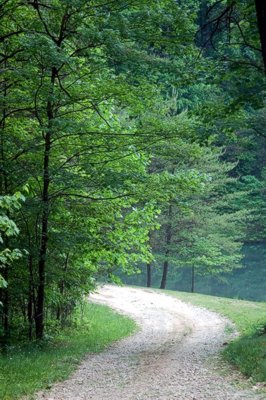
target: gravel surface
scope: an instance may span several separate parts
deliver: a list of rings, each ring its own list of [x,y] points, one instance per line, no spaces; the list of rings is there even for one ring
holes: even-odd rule
[[[72,376],[67,381],[57,384],[48,392],[40,392],[35,399],[44,400],[169,400],[175,399],[182,400],[259,400],[266,399],[265,395],[260,395],[251,389],[241,389],[239,385],[234,384],[234,377],[222,377],[218,370],[218,365],[215,361],[223,344],[229,338],[224,331],[229,322],[212,312],[186,304],[173,297],[147,290],[124,287],[106,286],[90,297],[94,301],[107,305],[134,318],[142,329],[132,336],[112,345],[102,353],[88,356]]]

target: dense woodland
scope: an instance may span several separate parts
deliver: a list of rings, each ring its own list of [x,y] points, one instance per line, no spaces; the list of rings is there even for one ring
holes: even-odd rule
[[[224,280],[224,275],[243,268],[243,246],[264,246],[266,238],[265,186],[266,182],[265,156],[266,120],[265,96],[266,38],[265,3],[258,0],[158,0],[154,1],[138,0],[2,0],[0,4],[0,129],[0,211],[1,246],[0,255],[0,335],[3,346],[18,337],[24,340],[42,339],[45,335],[70,322],[74,309],[94,287],[97,281],[119,281],[120,274],[139,274],[144,265],[149,287],[155,278],[161,288],[178,280],[182,289],[194,290],[194,278]],[[190,276],[188,288],[182,286],[186,274]]]

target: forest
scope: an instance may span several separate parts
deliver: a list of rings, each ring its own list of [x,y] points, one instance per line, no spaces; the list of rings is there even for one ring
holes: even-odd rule
[[[0,340],[3,347],[15,341],[42,339],[71,321],[76,308],[99,282],[129,282],[143,285],[202,292],[265,301],[266,221],[266,129],[265,82],[266,60],[266,4],[260,0],[114,0],[1,0],[0,7],[0,284]]]

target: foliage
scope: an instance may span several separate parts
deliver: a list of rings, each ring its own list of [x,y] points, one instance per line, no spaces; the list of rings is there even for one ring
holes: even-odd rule
[[[189,15],[186,7],[181,7],[172,1],[166,0],[154,3],[137,1],[129,7],[124,1],[109,4],[83,1],[17,3],[15,0],[4,3],[0,21],[3,29],[1,49],[3,72],[1,84],[1,107],[2,113],[1,138],[2,145],[1,162],[3,177],[2,189],[5,195],[27,183],[30,193],[19,215],[18,225],[21,234],[16,243],[27,250],[28,254],[9,269],[9,283],[5,297],[5,341],[15,325],[22,327],[22,335],[28,331],[29,339],[44,337],[45,321],[49,324],[56,320],[66,323],[77,303],[93,288],[98,277],[112,279],[117,268],[130,272],[137,263],[149,260],[148,234],[156,225],[157,207],[150,192],[143,190],[149,183],[147,169],[149,158],[146,149],[146,141],[156,141],[172,132],[160,115],[155,115],[154,108],[161,94],[157,84],[162,74],[162,67],[171,64],[166,55],[173,57],[182,51],[184,44],[190,42],[192,51],[195,14]],[[181,124],[178,119],[170,124],[177,132]],[[145,24],[145,36],[141,29]]]
[[[19,235],[19,230],[17,226],[14,221],[10,218],[10,214],[15,210],[20,209],[21,205],[21,201],[25,201],[24,196],[18,192],[13,195],[0,196],[0,243],[2,248],[0,252],[0,268],[5,270],[6,267],[11,264],[15,261],[19,259],[22,255],[21,251],[17,249],[10,249],[7,242],[8,238]],[[0,273],[0,288],[6,288],[8,284],[4,277]]]
[[[180,275],[180,267],[194,268],[197,275],[219,275],[239,266],[241,258],[240,249],[243,241],[265,241],[264,221],[265,217],[265,177],[262,147],[264,143],[264,76],[261,70],[261,58],[256,49],[260,42],[258,32],[253,28],[256,18],[254,4],[250,2],[204,2],[164,0],[154,2],[135,0],[129,3],[124,0],[114,2],[75,0],[22,2],[7,0],[0,7],[0,58],[1,70],[0,93],[0,195],[7,199],[27,185],[28,193],[21,207],[2,214],[2,229],[7,232],[19,230],[20,234],[6,238],[2,255],[6,266],[2,273],[9,286],[1,289],[1,333],[4,346],[20,337],[43,339],[48,331],[59,324],[67,325],[75,308],[95,286],[97,280],[116,280],[119,273],[132,274],[143,264],[164,263],[164,269],[170,265],[176,275]],[[21,257],[15,249],[25,249]]]
[[[171,152],[167,149],[166,157],[161,151],[155,162],[155,168],[168,170],[169,175],[179,177],[182,173],[190,182],[180,188],[175,180],[174,188],[168,185],[169,199],[166,198],[167,188],[164,192],[164,198],[161,205],[161,214],[159,220],[162,229],[154,232],[151,238],[156,264],[164,263],[161,288],[166,285],[166,280],[169,268],[181,268],[186,266],[193,269],[193,280],[192,285],[194,289],[194,273],[201,275],[218,275],[229,271],[240,266],[242,241],[245,234],[246,221],[248,213],[246,208],[237,206],[237,196],[243,197],[243,192],[241,191],[233,197],[228,187],[236,182],[228,176],[228,172],[232,171],[235,165],[229,163],[221,162],[219,153],[193,145],[187,145],[188,154],[183,151],[176,160],[173,156],[179,152],[172,144],[173,158],[171,160]],[[191,159],[193,149],[197,151]],[[192,181],[191,172],[194,177]]]

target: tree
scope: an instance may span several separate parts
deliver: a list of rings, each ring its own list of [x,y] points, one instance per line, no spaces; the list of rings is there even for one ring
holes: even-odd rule
[[[252,0],[242,1],[235,0],[231,1],[218,1],[212,2],[204,1],[200,8],[200,34],[198,40],[201,46],[209,50],[212,48],[219,51],[222,50],[224,59],[230,62],[254,67],[265,71],[266,63],[266,47],[265,16],[265,5],[263,1],[259,0]],[[260,68],[257,62],[258,56],[263,62],[264,68]]]
[[[195,276],[196,272],[201,275],[210,274],[216,276],[240,266],[242,241],[244,237],[247,209],[232,207],[235,202],[228,187],[232,181],[228,173],[235,165],[223,163],[219,160],[219,153],[211,153],[209,149],[199,148],[200,156],[193,164],[194,176],[198,176],[198,183],[189,190],[176,191],[176,196],[172,191],[173,196],[170,202],[165,202],[160,216],[161,230],[155,232],[153,240],[153,249],[157,262],[163,262],[163,272],[160,286],[163,290],[166,286],[169,264],[176,268],[187,267],[191,268],[192,273],[191,286],[193,292],[195,287]],[[188,180],[188,160],[182,158],[178,161],[182,164]],[[243,196],[243,191],[234,196]],[[232,203],[230,207],[228,201]]]
[[[14,300],[13,308],[18,316],[20,307],[28,318],[29,338],[33,337],[33,320],[37,339],[43,338],[45,315],[62,320],[84,294],[91,289],[97,276],[112,276],[117,266],[132,269],[130,264],[150,257],[147,245],[148,231],[152,228],[157,210],[150,197],[147,202],[141,193],[146,177],[146,168],[149,158],[146,152],[147,140],[156,141],[169,134],[169,130],[156,130],[160,116],[155,117],[149,127],[139,117],[140,113],[150,109],[160,94],[157,84],[168,52],[173,55],[181,51],[185,42],[193,39],[191,29],[193,18],[173,1],[166,0],[154,3],[136,1],[129,7],[125,1],[112,2],[60,1],[37,1],[19,4],[10,0],[2,6],[4,32],[2,41],[4,72],[2,84],[3,90],[2,104],[4,125],[2,131],[2,168],[8,182],[6,193],[12,192],[27,182],[30,193],[20,213],[18,224],[22,234],[18,240],[28,250],[27,271],[23,270],[22,262],[15,262],[10,287]],[[17,289],[18,276],[23,271],[23,282],[19,293]],[[139,28],[145,24],[145,36]],[[118,241],[118,235],[125,239]],[[16,68],[10,68],[11,62]]]

